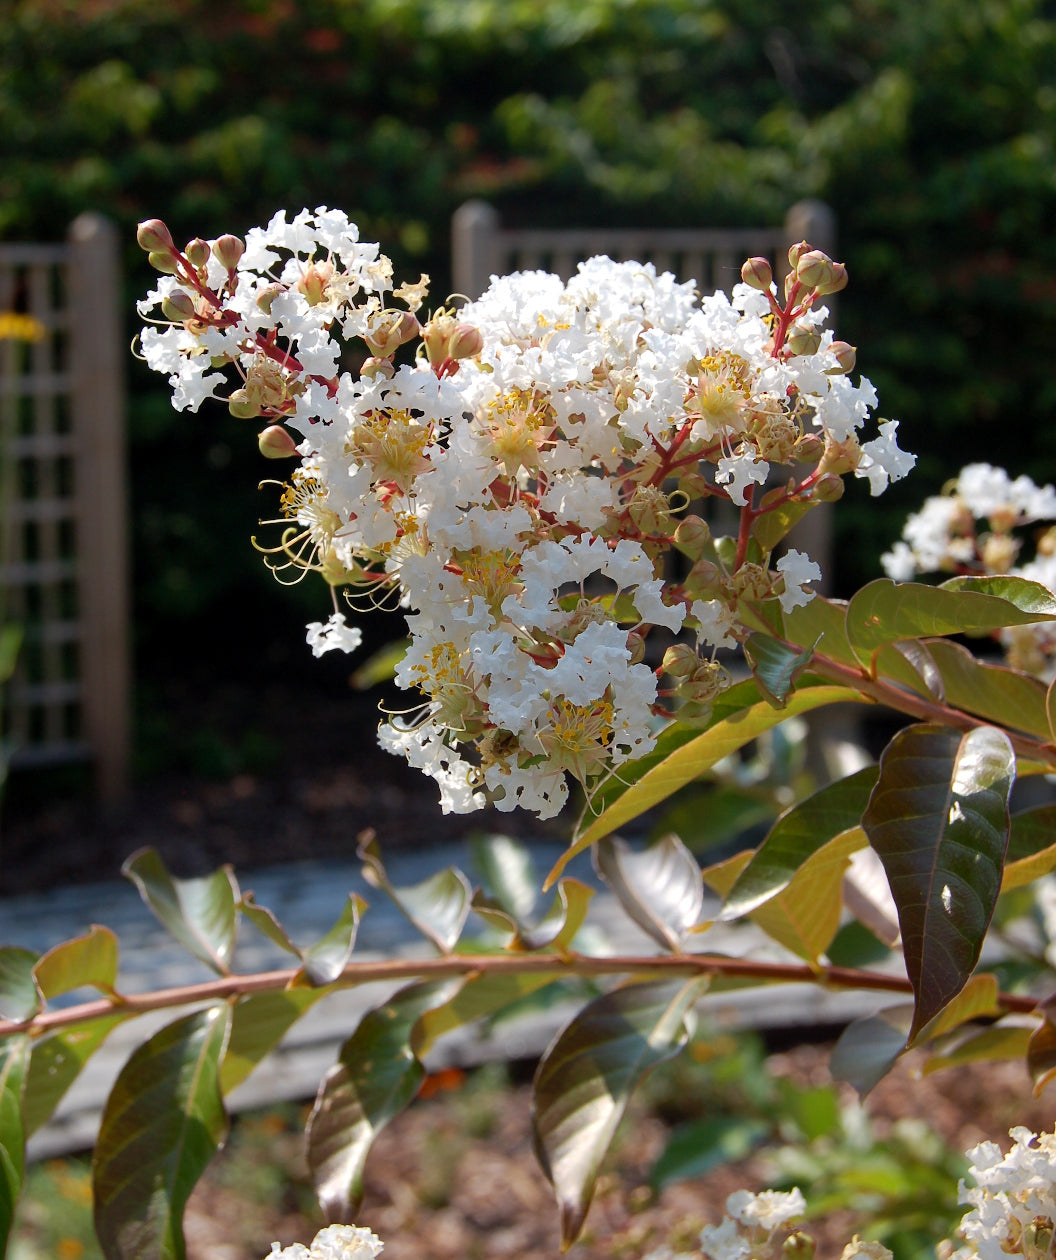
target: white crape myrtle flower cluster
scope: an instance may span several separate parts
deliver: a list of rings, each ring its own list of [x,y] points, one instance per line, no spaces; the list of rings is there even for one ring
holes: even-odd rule
[[[396,682],[419,695],[418,708],[381,726],[381,743],[438,780],[444,811],[524,807],[548,818],[563,807],[569,774],[589,790],[652,748],[657,721],[673,714],[701,723],[729,677],[713,653],[740,640],[739,605],[775,600],[785,613],[809,600],[821,569],[792,549],[771,569],[750,528],[761,515],[838,498],[846,472],[868,480],[874,495],[908,471],[914,458],[897,448],[895,421],[882,421],[876,437],[862,439],[876,397],[868,380],[851,381],[854,350],[824,330],[823,296],[846,283],[845,270],[805,244],[793,247],[782,303],[765,260],[750,259],[732,293],[706,296],[647,265],[593,258],[568,283],[540,271],[496,277],[480,300],[418,320],[429,278],[393,289],[391,264],[340,212],[320,207],[236,237],[192,241],[181,252],[158,219],[141,224],[138,238],[163,278],[138,308],[152,322],[139,339],[145,361],[170,379],[175,407],[195,411],[206,397],[226,397],[233,414],[267,422],[259,440],[265,455],[301,458],[283,487],[272,564],[287,581],[313,570],[363,605],[401,604],[412,636]],[[691,503],[720,499],[740,508],[740,535],[723,551]],[[311,651],[353,650],[361,637],[337,606],[333,616],[308,628]],[[656,627],[678,641],[659,667],[645,663],[645,636]],[[343,370],[356,344],[368,354],[358,373]],[[672,549],[686,557],[681,578],[669,577]],[[412,362],[395,362],[401,346],[418,343]]]
[[[1021,1125],[1009,1131],[1014,1144],[1006,1155],[995,1142],[984,1142],[967,1152],[974,1186],[960,1182],[960,1202],[971,1205],[957,1232],[964,1245],[955,1250],[948,1245],[941,1250],[946,1260],[1005,1260],[1010,1255],[1020,1255],[1029,1260],[1048,1260],[1053,1254],[1054,1232],[1056,1228],[1056,1133],[1036,1134]]]
[[[883,571],[895,581],[908,581],[920,574],[1014,575],[1035,581],[1056,592],[1056,489],[1051,485],[1039,486],[1025,474],[1012,478],[1004,469],[980,463],[966,466],[940,495],[929,497],[919,511],[908,516],[899,541],[882,558]],[[1056,675],[1056,630],[1049,622],[1003,630],[1000,635],[1011,666],[1051,681]],[[1023,555],[1026,541],[1033,541],[1033,554]]]
[[[328,1226],[318,1232],[310,1245],[295,1243],[281,1249],[278,1242],[272,1243],[272,1249],[266,1260],[375,1260],[385,1244],[369,1229],[352,1225],[337,1224]]]

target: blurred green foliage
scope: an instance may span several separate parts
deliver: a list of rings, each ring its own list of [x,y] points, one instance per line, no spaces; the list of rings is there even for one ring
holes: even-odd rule
[[[878,552],[898,531],[901,515],[968,459],[989,459],[1044,480],[1056,476],[1056,381],[1050,368],[1056,310],[1056,12],[1045,0],[553,0],[59,0],[8,3],[0,36],[0,239],[59,239],[77,212],[93,207],[115,217],[127,235],[128,311],[151,280],[132,235],[136,220],[161,215],[179,238],[245,230],[283,207],[339,205],[393,256],[399,274],[432,273],[437,301],[449,290],[449,216],[467,196],[491,198],[508,224],[777,224],[793,201],[815,195],[834,206],[852,287],[840,298],[840,333],[860,348],[859,366],[877,385],[885,414],[902,419],[901,444],[922,456],[917,473],[877,503],[858,486],[841,507],[840,591],[876,574]],[[310,667],[294,629],[326,602],[321,591],[292,602],[275,592],[247,537],[275,499],[254,489],[262,473],[252,433],[217,409],[179,417],[169,406],[164,382],[133,369],[132,462],[140,668],[154,678],[188,675],[203,652],[237,669]]]

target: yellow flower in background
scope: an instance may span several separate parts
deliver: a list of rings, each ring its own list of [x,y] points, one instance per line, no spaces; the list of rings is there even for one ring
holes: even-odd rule
[[[0,312],[0,342],[5,339],[29,342],[36,342],[45,338],[47,330],[44,325],[33,316],[12,311]]]

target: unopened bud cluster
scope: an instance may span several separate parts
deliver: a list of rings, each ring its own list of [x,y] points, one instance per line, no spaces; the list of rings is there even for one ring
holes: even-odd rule
[[[141,224],[138,239],[162,277],[139,311],[153,320],[139,341],[146,361],[169,376],[175,407],[195,411],[205,398],[226,398],[233,414],[262,421],[259,445],[267,457],[301,459],[283,487],[270,562],[287,581],[312,570],[365,604],[400,602],[407,609],[412,642],[396,680],[421,698],[418,710],[382,727],[381,743],[438,780],[445,810],[524,806],[548,817],[567,799],[567,775],[591,789],[654,746],[658,716],[704,723],[728,678],[713,653],[744,638],[742,609],[771,601],[778,616],[807,601],[820,572],[809,558],[790,550],[773,568],[755,533],[756,521],[837,498],[846,472],[868,480],[874,494],[910,469],[913,459],[897,448],[895,422],[861,440],[876,398],[867,380],[852,381],[853,350],[826,331],[819,298],[845,284],[846,271],[817,251],[797,246],[783,303],[762,260],[751,260],[733,294],[706,296],[647,265],[592,258],[569,283],[538,271],[495,278],[482,298],[458,309],[423,310],[429,280],[392,287],[392,264],[340,212],[322,209],[274,217],[266,228],[178,248],[160,220]],[[359,634],[337,614],[309,630],[313,652],[353,647]],[[741,510],[737,540],[713,539],[702,506],[715,498]],[[659,667],[647,663],[646,638],[656,627],[680,643]],[[357,353],[359,372],[341,369]],[[681,577],[667,560],[679,552]]]

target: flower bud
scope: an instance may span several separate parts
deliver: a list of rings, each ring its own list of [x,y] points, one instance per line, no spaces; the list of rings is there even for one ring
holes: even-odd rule
[[[832,278],[833,270],[833,265],[830,259],[820,250],[810,250],[800,255],[795,265],[796,279],[808,289],[818,289]]]
[[[673,534],[673,543],[677,550],[693,561],[699,560],[711,536],[710,529],[706,521],[696,515],[687,515],[679,523]]]
[[[806,241],[801,241],[789,247],[788,256],[788,261],[793,274],[796,272],[800,257],[804,254],[810,251],[811,247]]]
[[[364,335],[364,339],[374,355],[380,358],[389,358],[396,353],[400,346],[417,336],[420,331],[420,326],[416,317],[411,311],[385,310],[372,322],[370,332]]]
[[[274,425],[266,428],[259,434],[258,441],[259,450],[264,457],[270,459],[279,459],[298,455],[297,446],[287,431],[281,425]]]
[[[305,298],[309,306],[314,306],[324,301],[327,288],[334,274],[334,268],[332,264],[324,261],[319,263],[311,262],[307,264],[301,277],[297,282],[296,288]]]
[[[821,341],[821,334],[817,329],[798,324],[792,326],[786,338],[785,344],[794,355],[811,355],[816,353],[820,347]]]
[[[795,442],[793,446],[793,461],[800,463],[815,463],[822,456],[825,444],[824,439],[819,433],[809,432],[801,435]]]
[[[838,365],[839,373],[834,369],[829,369],[830,373],[837,374],[846,374],[852,371],[856,363],[856,348],[843,341],[834,341],[829,348]]]
[[[639,631],[630,631],[627,636],[626,646],[630,654],[629,664],[634,665],[644,661],[646,653],[646,639]]]
[[[444,311],[440,311],[431,318],[420,332],[428,361],[433,366],[443,363],[449,356],[448,347],[457,323],[451,315]]]
[[[449,340],[448,347],[448,357],[457,360],[474,357],[483,350],[483,336],[480,330],[472,325],[460,322],[456,326]]]
[[[769,293],[773,278],[771,265],[765,257],[752,257],[745,261],[741,269],[741,278],[744,283],[759,291]]]
[[[234,235],[226,234],[218,238],[213,245],[212,250],[215,257],[227,270],[233,270],[237,265],[245,250],[245,243]]]
[[[159,251],[151,251],[148,255],[148,262],[153,268],[162,274],[175,274],[177,270],[176,257],[172,252]]]
[[[174,322],[183,322],[194,317],[196,313],[193,301],[190,295],[182,290],[177,290],[163,298],[161,305],[162,311],[166,318]]]
[[[166,253],[173,249],[173,241],[168,228],[161,219],[150,219],[139,223],[137,230],[137,241],[141,248],[149,253],[159,252]]]
[[[801,1230],[797,1230],[787,1236],[781,1247],[782,1260],[814,1260],[816,1248],[815,1239]]]
[[[233,391],[228,400],[228,408],[231,415],[239,419],[250,419],[258,417],[261,413],[260,408],[256,401],[250,399],[245,388],[240,388]]]
[[[727,600],[732,596],[728,580],[719,566],[709,561],[699,560],[693,565],[683,584],[683,594],[691,601],[699,600],[709,601],[715,599]]]
[[[832,472],[827,472],[820,477],[811,490],[811,497],[815,502],[826,503],[835,502],[842,498],[845,490],[845,484],[842,477]]]
[[[695,649],[686,644],[676,643],[667,648],[661,661],[661,671],[674,679],[688,679],[696,672],[701,663],[700,659]]]
[[[841,263],[830,262],[830,276],[816,287],[819,295],[824,295],[838,292],[845,288],[848,282],[848,276],[845,264]]]
[[[186,245],[184,253],[191,265],[197,269],[206,266],[210,253],[210,247],[208,243],[200,238],[195,238]]]
[[[260,310],[270,315],[273,302],[278,296],[286,291],[285,286],[275,283],[267,286],[258,293],[256,300],[256,304]]]
[[[390,358],[371,356],[364,360],[361,370],[361,376],[366,379],[376,379],[380,377],[391,379],[396,372]]]

